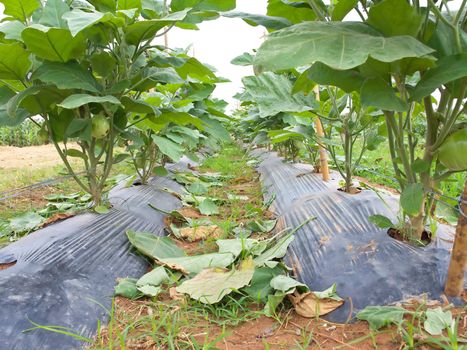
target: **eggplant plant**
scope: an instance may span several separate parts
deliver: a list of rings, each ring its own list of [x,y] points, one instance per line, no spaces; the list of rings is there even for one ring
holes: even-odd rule
[[[212,19],[217,10],[225,11],[235,7],[235,1],[227,1],[222,4],[207,4],[204,0],[187,1],[181,0],[173,1],[168,9],[158,0],[136,1],[97,0],[81,1],[47,0],[43,2],[36,0],[2,0],[5,18],[0,26],[0,125],[14,126],[34,116],[42,117],[48,135],[69,172],[83,189],[92,195],[95,207],[100,205],[105,182],[115,161],[114,150],[118,137],[125,129],[132,114],[144,112],[158,119],[158,125],[170,121],[172,110],[159,110],[156,106],[137,100],[140,94],[160,84],[181,84],[200,67],[195,59],[167,61],[150,53],[155,47],[153,40],[175,25],[183,25],[192,28],[205,19]],[[85,171],[85,177],[78,176],[78,172],[71,162],[71,158],[79,158]]]
[[[344,180],[344,184],[343,191],[349,193],[358,193],[359,191],[353,185],[353,176],[367,150],[374,150],[384,139],[375,132],[375,126],[378,119],[378,111],[371,111],[365,108],[361,105],[357,94],[347,94],[337,88],[329,87],[326,89],[327,100],[323,102],[319,112],[315,112],[325,124],[324,130],[325,138],[320,141],[328,151],[334,163],[336,168]],[[360,148],[358,152],[355,151],[357,141]]]
[[[358,93],[362,106],[376,108],[384,112],[389,146],[395,174],[401,189],[400,203],[404,216],[404,234],[419,240],[423,234],[429,213],[429,202],[436,191],[436,184],[454,172],[467,170],[467,159],[464,154],[455,156],[460,165],[455,168],[446,168],[440,158],[442,146],[454,131],[465,128],[466,101],[467,77],[467,37],[465,31],[466,1],[462,1],[457,12],[450,10],[446,2],[436,4],[430,0],[424,7],[418,1],[386,0],[375,2],[356,2],[340,1],[327,5],[314,0],[309,0],[298,8],[283,2],[279,5],[288,8],[281,29],[271,33],[252,60],[257,72],[290,70],[297,68],[306,69],[300,82],[301,86],[308,87],[309,81],[325,86],[336,86],[347,92]],[[424,140],[415,140],[413,130],[413,120],[416,115],[425,117],[427,128]],[[275,16],[279,15],[277,2],[270,1],[268,15]],[[342,21],[351,10],[360,15],[360,21]],[[261,17],[257,24],[271,26],[271,18]],[[424,151],[422,157],[417,157],[415,149],[417,142]]]

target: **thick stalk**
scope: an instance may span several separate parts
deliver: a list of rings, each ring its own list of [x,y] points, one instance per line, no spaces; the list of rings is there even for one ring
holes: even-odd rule
[[[394,112],[384,111],[386,124],[388,135],[388,142],[391,159],[394,171],[399,184],[402,190],[404,189],[405,185],[403,179],[403,175],[400,170],[396,161],[395,161],[397,157],[395,145],[394,136],[391,128],[389,124],[389,118],[392,114]]]
[[[350,190],[352,183],[352,174],[351,166],[352,158],[351,160],[352,153],[351,155],[350,135],[348,122],[347,119],[344,123],[344,140],[345,162],[345,192],[350,192]]]
[[[319,143],[318,141],[318,145],[320,160],[320,167],[323,179],[323,181],[327,181],[326,182],[330,180],[329,168],[328,163],[328,158],[327,153],[325,148],[320,141]],[[315,122],[316,133],[319,139],[321,137],[324,137],[324,132],[323,127],[321,121],[319,117],[316,117]],[[319,102],[320,97],[319,92],[319,87],[317,84],[314,90],[317,99]]]
[[[454,244],[451,255],[451,259],[448,271],[445,289],[446,296],[460,296],[463,291],[464,285],[464,275],[467,265],[467,182],[466,180],[462,197],[459,207],[460,213],[456,230],[456,234]]]

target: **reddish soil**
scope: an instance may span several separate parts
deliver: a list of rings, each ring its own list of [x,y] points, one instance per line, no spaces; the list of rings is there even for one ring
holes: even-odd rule
[[[226,350],[240,350],[285,349],[298,348],[297,344],[303,345],[306,336],[313,333],[308,349],[347,349],[362,350],[371,349],[388,350],[401,349],[406,345],[395,327],[387,327],[377,332],[370,331],[367,323],[361,321],[349,324],[337,324],[321,319],[307,319],[296,314],[292,309],[279,315],[280,323],[271,318],[263,316],[253,320],[234,327],[226,327],[225,332],[226,336],[215,344],[216,348]],[[156,312],[152,303],[144,300],[132,301],[118,296],[115,300],[115,311],[117,324],[112,324],[123,330],[129,321],[135,321],[154,314],[155,318],[161,317]],[[194,337],[199,344],[203,344],[207,334],[210,340],[214,340],[222,332],[222,328],[212,323],[207,319],[190,319],[187,325],[183,326],[177,338],[181,341]],[[147,350],[158,349],[150,335],[150,329],[146,329],[143,322],[140,328],[132,328],[128,335],[125,349],[132,350]],[[466,339],[467,333],[467,310],[463,308],[453,309],[453,317],[460,317],[458,337]],[[158,297],[163,303],[172,303],[169,308],[174,314],[180,310],[176,303],[183,305],[183,301],[179,295],[166,293]],[[102,334],[104,345],[108,344],[108,331],[104,329]],[[419,349],[436,349],[425,345]],[[157,331],[164,332],[164,328]],[[118,345],[115,349],[121,349]],[[420,336],[416,336],[420,340]]]

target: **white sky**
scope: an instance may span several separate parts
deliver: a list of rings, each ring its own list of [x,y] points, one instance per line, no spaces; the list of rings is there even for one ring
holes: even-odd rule
[[[253,74],[252,67],[243,67],[230,64],[231,60],[245,52],[249,52],[259,47],[264,39],[260,38],[267,32],[262,26],[252,27],[240,19],[227,18],[221,17],[213,21],[207,21],[200,24],[198,31],[184,30],[176,28],[172,29],[168,34],[170,47],[178,47],[183,48],[193,45],[194,51],[194,56],[203,63],[207,63],[213,66],[218,70],[217,75],[231,80],[231,83],[226,83],[218,84],[213,96],[224,99],[235,106],[236,100],[231,97],[242,88],[241,79],[244,76]],[[266,14],[267,0],[237,0],[237,7],[235,11],[246,12],[257,14]],[[188,53],[193,54],[193,49]]]

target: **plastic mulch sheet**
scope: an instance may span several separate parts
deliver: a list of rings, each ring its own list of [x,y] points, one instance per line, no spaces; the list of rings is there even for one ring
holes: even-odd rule
[[[139,277],[147,271],[148,265],[145,259],[135,254],[131,248],[125,233],[129,229],[151,232],[157,235],[164,235],[163,214],[149,207],[149,203],[168,211],[179,208],[181,204],[177,198],[161,189],[180,190],[180,186],[167,178],[156,177],[146,186],[134,186],[127,188],[121,185],[112,190],[109,197],[114,208],[106,215],[82,214],[39,230],[0,250],[0,264],[10,263],[16,261],[16,265],[0,271],[0,350],[42,349],[78,349],[83,347],[83,342],[68,336],[40,329],[28,332],[22,332],[34,326],[32,322],[42,325],[66,327],[76,333],[86,337],[92,337],[96,332],[98,319],[105,321],[109,318],[104,308],[110,309],[116,279],[120,277]]]
[[[264,186],[267,190],[267,198],[275,198],[271,207],[280,217],[281,227],[295,228],[311,217],[315,218],[296,232],[295,239],[289,247],[285,261],[292,269],[299,280],[308,285],[311,290],[324,290],[336,282],[338,295],[346,299],[345,304],[325,317],[334,322],[344,322],[355,313],[369,305],[384,305],[400,301],[411,296],[418,296],[424,293],[431,299],[439,299],[442,292],[449,259],[450,244],[445,242],[452,239],[453,228],[441,225],[433,242],[425,248],[417,247],[395,240],[387,235],[386,230],[380,229],[367,220],[370,215],[381,214],[394,219],[397,213],[398,203],[396,196],[365,190],[359,194],[353,195],[337,191],[339,178],[334,172],[330,183],[323,183],[320,174],[312,174],[310,166],[286,163],[274,154],[256,150],[251,152],[261,160],[258,168]]]

